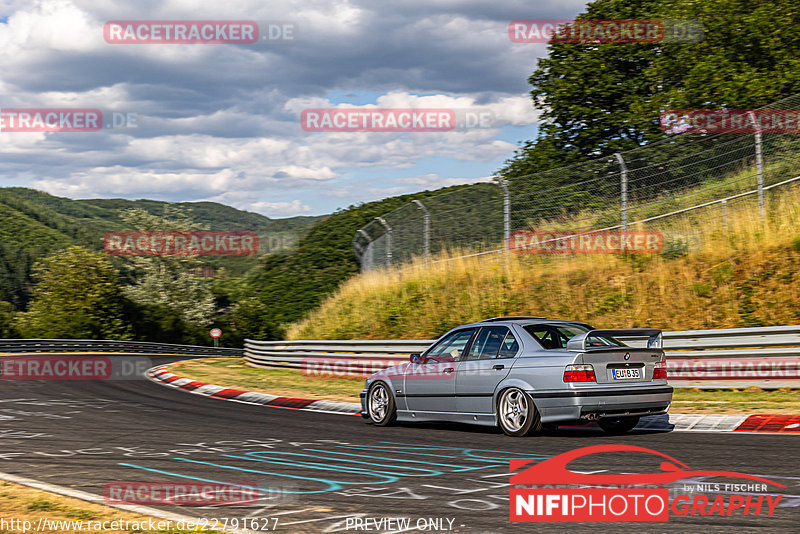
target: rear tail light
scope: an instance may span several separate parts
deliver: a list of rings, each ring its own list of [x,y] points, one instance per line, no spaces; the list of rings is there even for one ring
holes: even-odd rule
[[[595,382],[596,380],[594,371],[592,365],[584,365],[567,365],[564,372],[563,379],[564,382]]]
[[[653,375],[653,380],[667,380],[667,367],[666,360],[662,359],[655,365]]]

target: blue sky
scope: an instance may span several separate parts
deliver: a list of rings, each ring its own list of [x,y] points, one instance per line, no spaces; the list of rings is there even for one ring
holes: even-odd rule
[[[195,7],[181,1],[99,2],[75,0],[0,1],[0,53],[4,70],[0,83],[0,108],[86,107],[136,113],[139,127],[86,133],[36,133],[0,132],[3,162],[0,186],[25,185],[70,198],[149,198],[170,201],[212,200],[274,217],[328,213],[340,207],[404,193],[488,179],[512,154],[518,142],[536,136],[539,115],[531,108],[527,79],[547,45],[510,43],[507,34],[508,22],[515,19],[567,19],[583,11],[584,0],[557,0],[492,2],[487,0],[407,0],[399,3],[317,0],[241,1],[217,5],[198,2]],[[190,44],[108,44],[103,37],[103,23],[112,20],[222,20],[291,21],[299,29],[295,42],[272,45]],[[315,133],[302,131],[299,120],[303,108],[350,107],[441,107],[490,113],[493,127],[434,133]]]

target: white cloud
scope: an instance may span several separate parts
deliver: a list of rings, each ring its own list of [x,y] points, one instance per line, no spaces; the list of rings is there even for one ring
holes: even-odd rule
[[[0,25],[0,61],[4,67],[0,85],[0,107],[90,107],[138,112],[139,128],[82,134],[0,133],[3,148],[5,184],[31,185],[55,194],[79,198],[115,196],[172,200],[213,200],[275,213],[321,213],[332,210],[331,198],[350,203],[395,193],[475,181],[486,174],[484,167],[472,177],[464,170],[508,158],[516,146],[502,139],[499,128],[533,126],[540,120],[532,108],[525,81],[544,46],[511,44],[505,30],[512,18],[566,18],[582,10],[583,0],[543,0],[535,5],[517,0],[500,4],[486,0],[410,0],[402,6],[358,0],[277,0],[268,4],[255,0],[240,0],[204,5],[201,14],[192,0],[135,3],[118,0],[0,0],[0,16],[9,15],[8,22]],[[313,107],[353,107],[336,96],[351,92],[378,107],[438,107],[488,111],[496,120],[491,127],[436,133],[305,133],[298,122],[302,109]],[[103,22],[124,19],[209,19],[292,20],[298,23],[298,42],[263,46],[201,45],[110,45],[103,40]],[[443,161],[459,164],[451,177],[442,172]],[[409,177],[396,179],[398,169],[406,169]]]
[[[271,217],[287,217],[311,213],[311,208],[297,199],[290,202],[270,202],[260,201],[249,204],[246,209]]]
[[[397,183],[419,186],[425,189],[434,189],[456,185],[470,184],[474,183],[490,181],[492,177],[484,177],[476,178],[472,177],[460,178],[453,178],[441,177],[436,174],[427,174],[425,175],[413,176],[394,179],[393,181]]]

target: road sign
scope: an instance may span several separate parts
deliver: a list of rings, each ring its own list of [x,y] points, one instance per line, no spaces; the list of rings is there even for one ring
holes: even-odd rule
[[[217,328],[215,328],[210,330],[210,336],[214,338],[219,338],[222,334],[222,333],[221,329]]]

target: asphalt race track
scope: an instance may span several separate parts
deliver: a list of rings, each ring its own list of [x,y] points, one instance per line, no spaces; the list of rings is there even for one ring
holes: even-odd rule
[[[272,529],[277,518],[277,532],[377,532],[353,528],[353,518],[410,518],[413,532],[544,532],[567,528],[573,531],[714,532],[797,531],[800,518],[800,471],[797,436],[787,435],[685,432],[638,433],[613,438],[591,430],[564,431],[531,438],[509,438],[494,430],[460,425],[408,425],[376,429],[357,417],[249,405],[194,395],[159,385],[143,378],[135,380],[62,381],[0,380],[0,471],[101,495],[106,484],[113,481],[255,481],[264,494],[260,502],[233,507],[161,507],[180,514],[208,518],[251,518]],[[764,476],[788,486],[769,492],[784,494],[773,516],[673,516],[667,524],[510,523],[508,500],[509,459],[544,458],[584,446],[612,443],[632,444],[660,451],[697,469],[735,471]],[[658,471],[659,462],[648,457],[616,453],[570,465],[582,471],[644,473]],[[149,357],[154,366],[176,358]],[[675,485],[701,483],[696,479]]]

